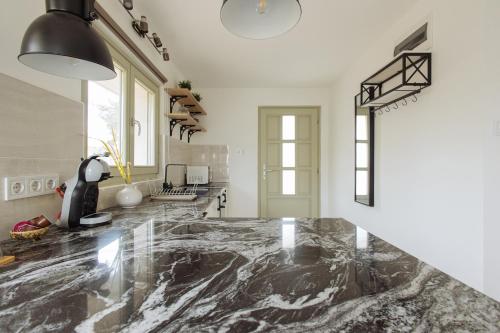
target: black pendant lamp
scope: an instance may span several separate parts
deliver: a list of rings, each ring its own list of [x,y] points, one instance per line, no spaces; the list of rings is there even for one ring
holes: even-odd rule
[[[28,28],[23,39],[20,54],[18,58],[20,62],[36,70],[63,77],[85,80],[97,81],[114,79],[116,75],[111,55],[104,41],[92,27],[91,22],[97,18],[94,8],[95,0],[45,0],[47,13],[36,19]]]

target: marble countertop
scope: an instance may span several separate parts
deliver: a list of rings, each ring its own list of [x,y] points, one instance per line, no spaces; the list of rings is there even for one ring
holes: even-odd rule
[[[342,219],[286,219],[278,220],[248,219],[202,220],[193,213],[193,205],[148,202],[134,210],[114,210],[114,224],[98,228],[69,232],[52,227],[47,236],[40,241],[6,241],[1,244],[5,252],[15,254],[18,260],[8,267],[0,268],[0,332],[7,332],[258,332],[274,331],[279,332],[496,332],[500,331],[500,304]]]

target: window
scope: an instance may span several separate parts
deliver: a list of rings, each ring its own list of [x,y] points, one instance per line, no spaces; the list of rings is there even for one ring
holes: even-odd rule
[[[87,156],[106,152],[100,140],[110,143],[115,139],[117,146],[121,148],[123,163],[130,162],[134,175],[152,175],[158,173],[158,153],[159,135],[158,131],[159,115],[159,85],[156,84],[129,62],[126,58],[110,47],[117,75],[113,80],[96,82],[88,81],[86,90],[87,114]],[[107,162],[113,166],[113,162],[110,157]]]
[[[125,76],[125,70],[115,62],[115,69],[117,76],[114,80],[96,82],[88,81],[87,112],[87,131],[88,135],[87,142],[87,146],[88,156],[105,152],[103,145],[99,140],[110,142],[113,140],[113,130],[115,131],[117,143],[123,152],[125,147],[124,136],[125,110],[124,106]],[[110,165],[114,165],[113,159],[109,158],[106,160]]]
[[[134,104],[135,116],[133,121],[135,126],[134,133],[134,166],[154,166],[156,162],[156,130],[156,98],[155,92],[148,87],[148,84],[144,83],[139,77],[134,80]]]

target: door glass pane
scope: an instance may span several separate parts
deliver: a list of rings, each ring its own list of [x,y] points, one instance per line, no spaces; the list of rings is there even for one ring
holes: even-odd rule
[[[368,143],[357,143],[356,146],[356,167],[359,168],[368,168]]]
[[[368,140],[368,116],[364,115],[357,115],[356,118],[356,140]]]
[[[143,85],[140,81],[136,80],[134,87],[134,166],[155,166],[155,159],[155,94]]]
[[[296,162],[295,149],[295,143],[283,143],[282,146],[282,166],[286,168],[291,166],[291,168],[295,167]]]
[[[295,116],[293,116],[288,115],[282,117],[282,140],[295,140],[296,135]]]
[[[87,138],[88,155],[100,154],[106,151],[103,144],[100,140],[114,146],[112,133],[114,130],[116,137],[116,144],[121,150],[123,158],[125,160],[124,151],[124,112],[124,71],[115,64],[115,68],[117,75],[116,79],[96,82],[88,80],[88,140]],[[113,159],[109,158],[105,160],[111,165],[114,165]]]
[[[356,195],[361,196],[368,195],[368,171],[356,171]]]
[[[294,195],[296,194],[295,185],[295,170],[283,170],[282,175],[282,191],[283,195]]]

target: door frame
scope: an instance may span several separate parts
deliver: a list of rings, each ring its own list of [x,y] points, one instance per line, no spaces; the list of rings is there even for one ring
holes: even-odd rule
[[[258,213],[259,217],[262,217],[261,190],[261,183],[263,175],[261,165],[261,132],[262,130],[260,124],[261,124],[263,109],[274,109],[278,110],[283,109],[309,109],[313,112],[317,112],[318,124],[318,130],[317,134],[318,144],[317,148],[318,164],[318,173],[317,194],[318,198],[317,207],[316,206],[318,213],[321,217],[321,184],[322,168],[321,164],[322,160],[321,151],[321,122],[321,106],[313,106],[309,105],[305,106],[267,106],[263,105],[258,107],[258,148],[257,152],[258,156],[257,162],[258,176]]]

